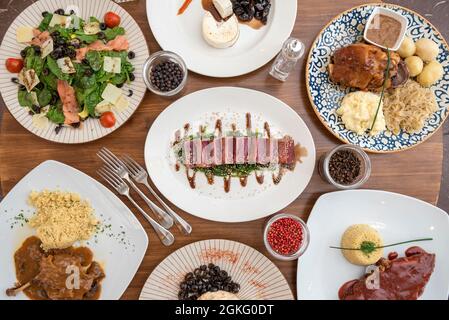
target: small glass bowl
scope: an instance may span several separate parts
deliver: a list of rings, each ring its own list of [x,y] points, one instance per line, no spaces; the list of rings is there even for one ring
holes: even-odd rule
[[[318,168],[321,176],[324,180],[339,189],[353,189],[361,187],[369,178],[371,173],[371,162],[369,157],[360,147],[352,145],[340,145],[331,150],[322,156],[320,160]],[[331,177],[329,170],[329,162],[333,154],[341,150],[348,150],[353,152],[360,160],[361,164],[360,173],[358,177],[356,178],[352,184],[344,185],[337,182]]]
[[[278,214],[269,219],[265,226],[264,231],[264,243],[267,250],[273,257],[280,260],[289,261],[295,260],[299,258],[306,250],[309,244],[310,238],[309,230],[305,222],[300,218],[294,215],[290,214]],[[283,255],[275,251],[271,246],[268,240],[268,233],[270,229],[272,224],[276,221],[283,218],[290,218],[300,223],[303,232],[303,236],[302,243],[297,251],[289,255]]]
[[[188,70],[186,65],[183,59],[177,54],[173,52],[169,51],[158,51],[150,56],[146,61],[143,68],[143,78],[146,85],[149,90],[154,93],[161,96],[168,97],[173,96],[181,92],[184,88],[186,84],[188,75]],[[177,88],[171,91],[161,91],[152,84],[150,79],[152,70],[156,65],[168,61],[177,63],[181,68],[183,72],[184,76],[182,81]]]

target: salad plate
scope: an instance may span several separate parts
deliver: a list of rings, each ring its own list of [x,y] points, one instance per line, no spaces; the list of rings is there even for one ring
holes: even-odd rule
[[[258,251],[244,244],[234,241],[219,239],[210,239],[193,243],[183,247],[174,252],[162,261],[153,271],[147,280],[140,295],[139,300],[177,300],[180,285],[186,274],[203,265],[205,266],[211,263],[227,272],[234,282],[239,284],[240,289],[237,295],[240,300],[290,300],[294,299],[292,292],[285,278],[278,268],[271,261]]]
[[[297,276],[297,285],[298,299],[312,300],[319,299],[333,300],[339,298],[339,288],[348,281],[362,277],[366,268],[362,266],[350,264],[344,257],[340,250],[328,248],[332,246],[339,246],[343,232],[351,225],[358,224],[367,224],[379,232],[384,240],[385,245],[420,238],[432,238],[432,241],[403,244],[384,249],[385,256],[390,252],[396,252],[402,255],[405,249],[414,246],[418,246],[430,253],[435,254],[435,268],[420,298],[424,300],[431,300],[436,299],[447,300],[449,292],[449,271],[446,266],[449,262],[449,255],[446,247],[449,242],[449,219],[447,213],[436,207],[420,200],[400,194],[383,191],[371,190],[352,190],[328,193],[319,198],[313,208],[307,223],[311,237],[308,249],[298,261]]]
[[[26,175],[6,196],[0,204],[0,239],[2,243],[2,249],[0,253],[0,261],[3,271],[0,276],[2,287],[0,291],[0,299],[28,299],[23,293],[13,297],[9,297],[5,294],[5,290],[16,282],[16,276],[14,264],[14,253],[20,246],[24,239],[35,234],[35,230],[26,223],[36,210],[27,202],[31,191],[39,192],[45,190],[59,190],[63,192],[73,192],[89,202],[94,210],[94,214],[100,223],[98,231],[88,240],[76,244],[87,246],[91,249],[95,257],[102,267],[106,276],[102,283],[100,299],[111,300],[119,299],[130,283],[142,261],[148,246],[148,237],[142,226],[128,207],[108,189],[87,175],[65,164],[54,161],[47,161],[42,163]]]
[[[178,15],[178,11],[183,4],[185,0],[167,1],[147,0],[147,8],[148,22],[157,41],[164,50],[172,51],[182,56],[191,71],[204,75],[214,77],[232,77],[242,75],[253,71],[261,67],[271,60],[280,50],[284,42],[290,35],[293,29],[297,12],[297,0],[272,0],[267,24],[257,29],[244,24],[240,24],[240,32],[237,42],[231,47],[219,49],[210,46],[202,37],[201,25],[205,12],[201,3],[213,1],[193,0],[183,14]]]
[[[449,47],[440,32],[426,19],[417,13],[409,9],[391,4],[369,4],[352,8],[342,13],[330,21],[319,34],[311,47],[306,67],[306,85],[310,101],[315,112],[319,119],[328,130],[341,141],[359,146],[369,152],[382,153],[403,151],[418,145],[426,140],[439,129],[448,115],[449,103],[448,95],[449,83],[448,75],[449,71],[448,59],[449,55]],[[429,89],[435,94],[436,109],[425,122],[422,128],[412,133],[402,130],[396,134],[388,130],[375,135],[359,134],[347,129],[342,119],[336,112],[345,96],[355,89],[343,87],[331,81],[329,73],[329,65],[336,50],[363,40],[365,26],[373,10],[380,7],[389,9],[401,16],[406,18],[407,24],[406,36],[414,42],[422,38],[431,39],[438,47],[439,53],[436,59],[442,66],[444,76]]]
[[[307,126],[294,110],[281,101],[267,94],[258,91],[234,87],[218,87],[195,92],[178,100],[164,110],[154,122],[148,133],[145,145],[145,162],[151,179],[159,191],[176,206],[185,211],[202,218],[215,221],[230,222],[238,222],[254,220],[267,216],[287,206],[301,194],[309,183],[315,167],[315,145],[311,134]],[[200,129],[204,140],[210,141],[212,133],[219,123],[223,138],[227,135],[225,144],[241,137],[243,141],[250,138],[244,136],[248,130],[252,136],[262,133],[269,124],[272,138],[281,145],[284,138],[289,135],[293,150],[293,141],[305,154],[292,170],[286,170],[281,182],[271,178],[277,175],[277,168],[273,172],[266,168],[265,179],[254,178],[254,170],[258,171],[256,166],[246,163],[239,165],[235,164],[225,165],[225,171],[232,169],[227,180],[227,173],[215,169],[224,167],[208,166],[211,171],[197,172],[196,178],[186,179],[186,170],[189,165],[185,166],[179,163],[177,146],[183,143],[174,143],[178,133],[190,126],[186,139],[198,137]],[[249,116],[252,130],[245,129]],[[197,171],[205,170],[205,165],[198,165]],[[231,145],[229,155],[232,163],[233,156]],[[214,142],[220,142],[220,138],[216,138]],[[235,147],[234,156],[238,153]],[[216,176],[211,178],[210,173]]]
[[[141,73],[143,65],[149,54],[144,36],[136,21],[123,9],[112,1],[92,0],[65,0],[56,2],[45,0],[36,2],[21,12],[8,29],[0,47],[0,91],[5,104],[12,115],[22,126],[37,136],[50,141],[69,144],[89,142],[105,136],[116,130],[130,118],[143,99],[146,89]],[[21,74],[11,73],[6,64],[9,58],[25,60],[25,69],[35,69],[40,81],[32,88],[24,87]],[[121,107],[114,109],[116,101],[110,104],[104,103],[104,90],[106,85],[118,85],[123,96]],[[112,28],[104,26],[102,30],[98,29],[108,11],[119,17],[119,26]],[[102,114],[111,111],[113,118],[106,119],[100,122]],[[111,69],[111,62],[121,59],[121,67],[117,62],[116,69]],[[88,30],[86,24],[97,24],[97,30]],[[47,40],[52,42],[54,50],[47,52]],[[59,45],[66,47],[61,54],[55,52]],[[70,58],[69,67],[63,66],[62,60]],[[30,32],[34,37],[32,42],[27,39]],[[56,10],[63,10],[64,14],[60,15],[56,14]],[[73,25],[63,24],[61,18],[67,21]],[[94,46],[83,54],[78,52]],[[73,104],[77,106],[76,110],[68,107]],[[33,91],[39,99],[32,99]],[[74,119],[69,118],[70,112],[74,115]],[[122,41],[126,44],[121,45],[118,40]],[[104,108],[97,109],[98,104]],[[65,43],[58,43],[64,39]],[[62,94],[65,98],[59,99]]]

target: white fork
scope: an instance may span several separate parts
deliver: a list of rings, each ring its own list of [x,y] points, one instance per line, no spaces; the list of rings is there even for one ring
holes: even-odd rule
[[[103,161],[106,164],[107,168],[115,173],[121,178],[127,181],[131,186],[147,204],[155,215],[157,216],[162,226],[167,229],[171,228],[173,225],[173,218],[166,212],[160,208],[147,197],[134,183],[129,177],[129,173],[124,163],[107,148],[104,147],[98,151],[97,154]]]
[[[148,181],[148,174],[146,170],[138,163],[130,157],[127,154],[122,157],[123,162],[126,166],[131,177],[133,179],[137,182],[142,184],[146,186],[151,193],[164,208],[168,214],[170,214],[179,230],[186,235],[189,235],[192,231],[192,226],[188,223],[166,204],[157,194],[151,187]]]
[[[174,237],[171,232],[164,228],[147,214],[134,200],[129,193],[129,188],[125,181],[119,177],[116,173],[105,168],[100,168],[97,172],[101,177],[113,187],[119,194],[127,197],[131,202],[141,213],[145,218],[151,225],[155,231],[162,243],[166,246],[170,246],[174,241]]]

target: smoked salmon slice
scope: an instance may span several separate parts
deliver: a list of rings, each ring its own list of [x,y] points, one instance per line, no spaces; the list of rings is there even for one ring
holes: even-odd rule
[[[74,88],[69,85],[67,81],[63,80],[58,80],[57,86],[57,90],[62,102],[63,106],[63,111],[65,118],[64,124],[71,124],[81,122],[78,114],[79,110],[78,102],[77,102]]]
[[[37,29],[33,29],[33,34],[34,36],[31,42],[32,45],[38,46],[42,46],[42,44],[50,38],[50,33],[47,31],[41,32],[41,31]]]
[[[86,47],[82,48],[76,50],[76,61],[81,62],[85,57],[88,51],[94,50],[97,51],[121,51],[129,49],[129,43],[125,36],[119,34],[115,39],[110,41],[106,44],[99,40],[92,43]]]

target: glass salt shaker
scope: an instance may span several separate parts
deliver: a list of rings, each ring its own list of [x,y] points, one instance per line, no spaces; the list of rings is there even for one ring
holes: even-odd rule
[[[285,81],[288,77],[291,71],[293,71],[298,60],[303,56],[304,52],[304,44],[299,40],[295,38],[288,38],[284,43],[280,53],[278,55],[273,63],[270,71],[270,75],[277,79],[281,81]]]

